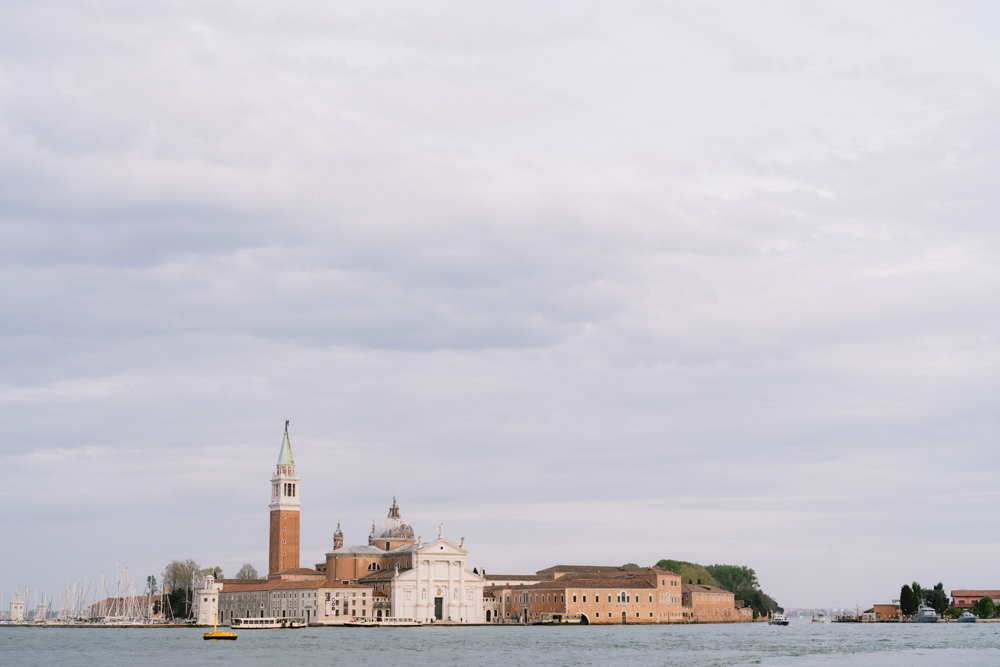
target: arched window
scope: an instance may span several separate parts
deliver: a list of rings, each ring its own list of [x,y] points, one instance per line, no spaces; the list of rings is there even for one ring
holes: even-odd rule
[[[366,568],[370,571],[375,571],[380,570],[380,567],[378,563],[372,562],[374,563],[369,564],[368,568]]]

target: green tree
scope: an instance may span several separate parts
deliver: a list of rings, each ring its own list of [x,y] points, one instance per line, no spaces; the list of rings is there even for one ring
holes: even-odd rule
[[[149,595],[158,595],[158,586],[156,577],[150,574],[147,578],[147,587]]]
[[[759,582],[753,569],[745,566],[729,565],[720,565],[716,564],[705,567],[719,588],[732,592],[738,599],[744,593],[759,588]]]
[[[904,584],[900,593],[900,611],[903,616],[912,616],[917,610],[917,604],[912,590],[910,586]]]
[[[996,612],[996,606],[992,599],[988,596],[984,596],[973,606],[972,611],[977,616],[981,618],[991,618]]]
[[[680,575],[683,582],[688,582],[692,583],[699,580],[706,585],[716,585],[715,581],[707,569],[701,565],[684,561],[680,561],[668,559],[663,559],[656,563],[656,567],[672,571]]]
[[[921,603],[924,602],[924,592],[922,586],[918,583],[914,581],[911,585],[911,587],[915,603],[914,611],[916,611]]]
[[[221,567],[216,566],[199,570],[198,569],[197,575],[201,577],[212,576],[217,579],[225,578]]]
[[[640,566],[634,563],[627,563],[622,566],[624,568],[639,568]]]
[[[948,596],[944,590],[943,583],[939,582],[930,593],[930,599],[928,603],[937,613],[942,614],[948,609],[950,601]]]

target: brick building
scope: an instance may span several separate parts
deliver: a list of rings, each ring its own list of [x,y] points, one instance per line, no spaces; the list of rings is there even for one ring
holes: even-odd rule
[[[734,594],[717,587],[698,584],[682,584],[682,593],[684,600],[684,606],[689,608],[688,612],[695,621],[702,623],[735,622],[741,620],[735,610]]]

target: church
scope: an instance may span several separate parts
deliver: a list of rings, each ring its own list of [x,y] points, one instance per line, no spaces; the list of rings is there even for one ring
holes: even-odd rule
[[[333,548],[314,569],[300,567],[300,478],[296,470],[286,422],[285,431],[274,475],[271,480],[269,562],[268,581],[328,581],[332,584],[363,586],[372,590],[376,601],[371,615],[466,623],[486,623],[483,599],[484,577],[467,569],[467,554],[462,537],[457,545],[444,536],[443,525],[439,526],[437,538],[426,543],[403,518],[395,497],[384,521],[373,526],[366,545],[344,546],[344,538],[339,523],[333,536]]]

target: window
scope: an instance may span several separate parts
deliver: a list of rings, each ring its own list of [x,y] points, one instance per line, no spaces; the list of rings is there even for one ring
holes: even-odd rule
[[[585,604],[587,601],[587,596],[585,595],[582,596],[582,600]],[[596,601],[596,596],[595,599]]]
[[[611,596],[612,595],[608,594],[607,599],[608,603],[611,603]]]
[[[652,603],[653,599],[652,600],[652,595],[649,595],[649,602]]]
[[[572,596],[572,600],[575,604],[577,601],[577,596],[575,595]]]

